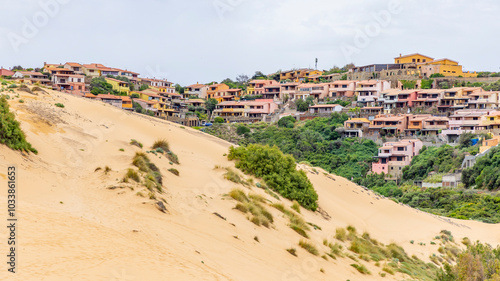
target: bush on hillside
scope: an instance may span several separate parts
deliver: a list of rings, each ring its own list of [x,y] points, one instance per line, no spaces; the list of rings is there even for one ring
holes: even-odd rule
[[[11,149],[34,153],[37,154],[38,152],[26,139],[24,132],[21,130],[19,122],[15,120],[14,114],[10,112],[8,103],[5,97],[1,96],[0,99],[0,143],[6,145]]]
[[[318,196],[311,183],[303,171],[297,171],[295,160],[291,155],[284,155],[277,147],[273,147],[255,144],[245,147],[230,147],[230,152],[228,156],[229,160],[236,160],[236,167],[244,172],[263,179],[268,187],[288,199],[295,200],[305,208],[311,210],[316,210]]]
[[[294,128],[295,122],[296,124],[296,119],[292,116],[287,116],[282,118],[277,122],[278,127],[283,128]]]

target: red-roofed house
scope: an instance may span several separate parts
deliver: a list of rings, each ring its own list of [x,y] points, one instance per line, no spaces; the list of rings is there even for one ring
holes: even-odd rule
[[[67,62],[63,67],[72,71],[76,74],[82,75],[84,74],[83,67],[81,64],[72,62]]]
[[[278,105],[272,100],[268,99],[259,99],[252,101],[226,101],[219,103],[213,113],[213,117],[220,117],[224,118],[228,122],[234,121],[251,122],[255,122],[260,121],[266,116],[272,113],[278,109]]]
[[[319,104],[317,105],[309,106],[309,113],[312,114],[331,114],[335,112],[340,112],[345,108],[340,105],[336,104]]]
[[[97,99],[121,109],[122,107],[122,101],[121,97],[109,94],[103,95],[104,94],[100,94],[96,96]]]
[[[196,96],[200,98],[206,98],[208,86],[207,86],[203,84],[198,84],[198,83],[186,87],[184,91],[185,96],[189,97],[190,96]]]
[[[329,92],[328,96],[333,99],[340,99],[344,100],[348,98],[352,98],[354,95],[356,87],[356,81],[339,80],[334,82],[330,84]]]
[[[13,71],[2,68],[0,70],[0,77],[12,76],[16,73],[14,72]]]
[[[85,76],[76,74],[71,70],[64,68],[47,68],[46,70],[52,74],[52,83],[53,87],[57,90],[78,91],[85,91]]]
[[[39,72],[27,71],[16,71],[14,75],[12,75],[12,79],[17,79],[24,83],[28,83],[32,84],[34,83],[38,83],[46,85],[50,83],[50,81],[51,80],[47,79],[47,76]]]
[[[263,95],[265,91],[265,87],[268,86],[272,85],[276,85],[280,86],[278,82],[274,80],[253,80],[251,81],[250,81],[248,86],[247,89],[247,94],[250,95]]]
[[[379,162],[372,163],[372,169],[373,173],[379,174],[383,173],[388,175],[389,178],[397,179],[401,177],[403,168],[409,165],[414,157],[418,155],[423,146],[422,140],[414,139],[405,139],[398,142],[388,142],[383,144],[383,145],[380,149],[377,157]]]

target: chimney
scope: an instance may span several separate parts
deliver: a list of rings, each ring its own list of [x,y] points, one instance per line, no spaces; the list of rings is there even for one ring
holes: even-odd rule
[[[402,57],[402,54],[400,52],[400,57]]]

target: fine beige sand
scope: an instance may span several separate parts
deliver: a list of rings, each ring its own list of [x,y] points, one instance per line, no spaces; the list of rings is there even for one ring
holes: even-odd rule
[[[352,267],[350,259],[325,260],[311,255],[297,245],[301,237],[287,226],[287,221],[276,209],[268,208],[275,218],[274,228],[257,227],[241,213],[232,209],[236,202],[223,195],[238,185],[223,179],[223,170],[214,170],[215,165],[226,167],[235,166],[224,156],[231,144],[198,131],[161,120],[126,112],[103,103],[52,91],[35,95],[19,92],[25,102],[9,101],[28,139],[40,154],[26,156],[0,145],[0,205],[6,225],[7,179],[7,166],[16,164],[18,171],[18,262],[16,275],[8,273],[6,264],[7,228],[0,226],[1,280],[287,280],[399,280],[407,278],[402,275],[379,277],[380,269],[372,263],[367,266],[373,275],[361,275]],[[438,246],[428,243],[443,229],[451,231],[457,240],[466,237],[496,245],[500,242],[500,227],[472,221],[463,221],[437,217],[379,197],[341,177],[326,175],[303,166],[319,195],[319,206],[331,217],[328,221],[320,213],[301,210],[305,220],[321,226],[322,230],[311,230],[311,240],[322,252],[327,252],[321,241],[325,238],[332,241],[337,227],[355,226],[359,232],[367,231],[374,238],[384,243],[397,242],[411,255],[415,255],[427,261],[430,254],[437,251]],[[181,172],[178,178],[166,170],[172,166],[166,158],[150,157],[160,167],[164,178],[164,194],[159,196],[166,200],[167,213],[162,213],[155,208],[153,200],[135,195],[142,187],[107,189],[112,186],[120,186],[119,182],[131,164],[132,156],[141,149],[129,144],[131,138],[144,143],[145,151],[159,138],[167,138],[173,151],[178,154],[181,164],[175,167]],[[264,195],[274,202],[278,201],[255,187],[251,189],[239,186],[246,191]],[[107,175],[94,169],[108,166],[113,170]],[[299,257],[291,256],[285,249],[295,247]],[[291,202],[282,198],[284,205],[290,206]],[[60,101],[66,108],[54,107]],[[424,242],[428,246],[419,246],[417,242]],[[216,217],[214,211],[227,219]],[[253,239],[257,235],[260,243]]]

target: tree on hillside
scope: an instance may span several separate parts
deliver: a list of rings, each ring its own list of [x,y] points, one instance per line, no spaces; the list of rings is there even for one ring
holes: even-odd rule
[[[12,71],[21,71],[25,69],[20,65],[16,65],[18,66],[14,66],[12,69]]]
[[[114,91],[112,85],[106,82],[105,78],[103,77],[96,77],[91,80],[90,87],[90,92],[95,95],[112,93]]]
[[[268,77],[265,75],[260,71],[256,71],[254,75],[253,75],[251,79],[254,80],[259,79],[263,79]]]
[[[248,83],[249,79],[249,77],[247,75],[241,74],[236,77],[236,81],[241,84],[245,84]]]
[[[184,86],[183,88],[180,84],[175,84],[175,90],[176,92],[181,94],[185,92]]]
[[[144,90],[149,89],[149,86],[147,84],[143,84],[139,87],[139,91],[143,91]]]
[[[211,114],[216,107],[217,103],[218,104],[217,100],[213,98],[210,98],[206,101],[205,106],[207,111]]]

